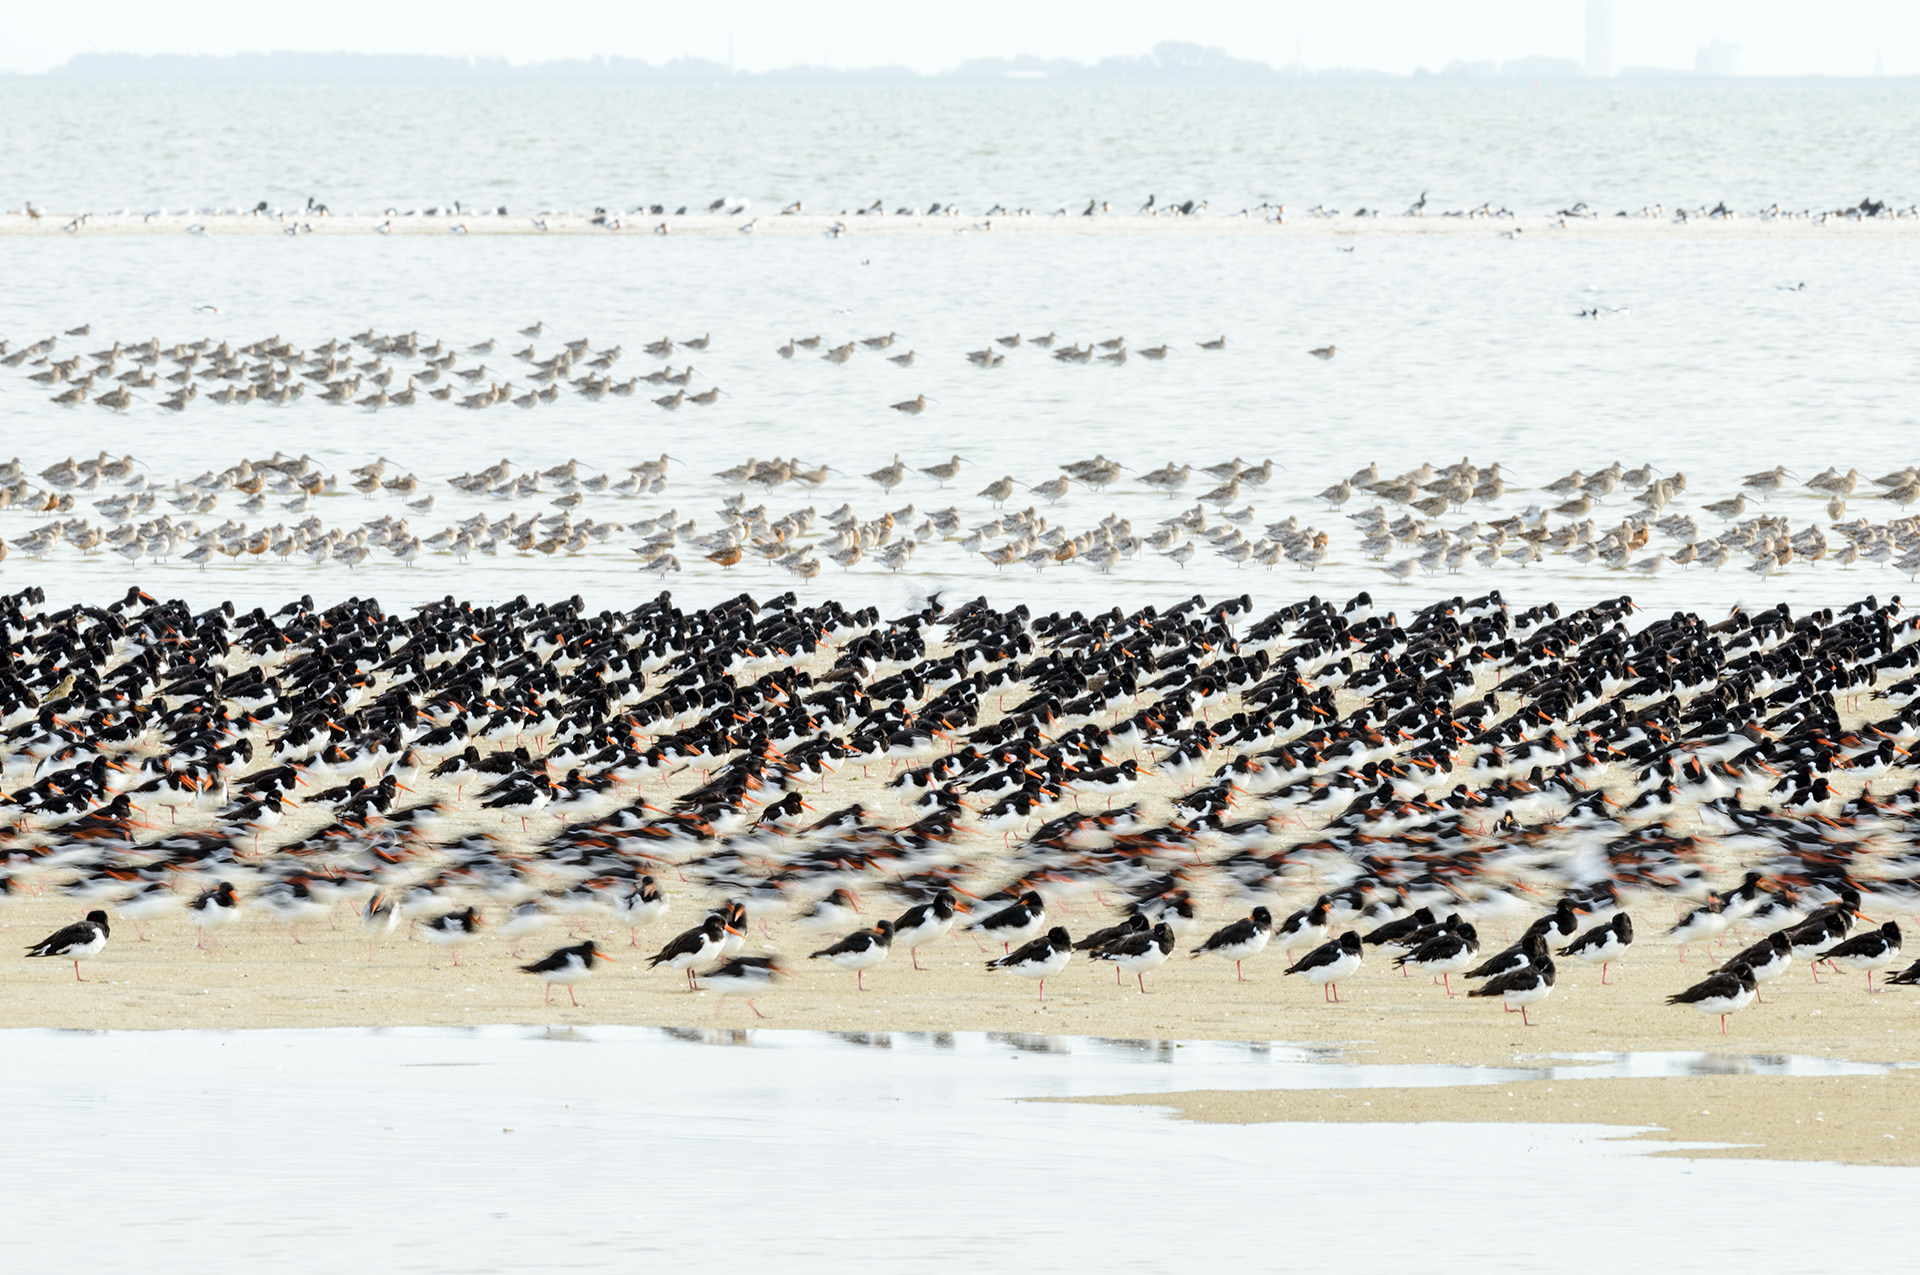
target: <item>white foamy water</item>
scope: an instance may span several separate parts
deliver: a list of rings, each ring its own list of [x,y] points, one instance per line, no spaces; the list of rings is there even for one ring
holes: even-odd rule
[[[1439,1271],[1564,1264],[1577,1235],[1580,1264],[1663,1262],[1702,1243],[1701,1221],[1736,1202],[1745,1216],[1790,1210],[1791,1227],[1733,1226],[1713,1231],[1715,1257],[1754,1272],[1801,1270],[1840,1250],[1859,1263],[1889,1260],[1912,1236],[1899,1211],[1810,1206],[1808,1200],[1901,1198],[1916,1170],[1648,1157],[1660,1144],[1609,1141],[1627,1131],[1590,1125],[1188,1125],[1153,1109],[1020,1102],[1024,1098],[1227,1089],[1487,1084],[1574,1074],[1831,1073],[1846,1067],[1807,1058],[1615,1055],[1599,1066],[1357,1067],[1318,1047],[1003,1036],[502,1028],[123,1033],[6,1032],[7,1055],[20,1074],[60,1078],[6,1104],[9,1155],[0,1158],[0,1190],[35,1202],[6,1241],[13,1261],[37,1270],[84,1255],[102,1268],[337,1271],[343,1262],[386,1271],[630,1270],[653,1261],[725,1260],[814,1272],[876,1259],[926,1270],[1162,1270],[1225,1263],[1282,1244],[1291,1252],[1360,1253],[1372,1265]],[[1466,1224],[1494,1209],[1498,1226]]]

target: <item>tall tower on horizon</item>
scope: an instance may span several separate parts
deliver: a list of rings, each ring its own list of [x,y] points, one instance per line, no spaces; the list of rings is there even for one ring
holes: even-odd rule
[[[1591,78],[1603,78],[1612,75],[1612,0],[1586,0],[1585,75]]]

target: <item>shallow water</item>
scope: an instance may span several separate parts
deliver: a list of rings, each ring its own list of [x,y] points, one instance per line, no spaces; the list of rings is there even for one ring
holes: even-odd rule
[[[12,1154],[0,1158],[0,1190],[36,1201],[9,1234],[9,1254],[35,1270],[82,1251],[104,1267],[339,1270],[342,1243],[369,1269],[434,1272],[534,1269],[630,1270],[652,1256],[683,1260],[708,1253],[811,1271],[884,1256],[925,1269],[1184,1269],[1272,1248],[1332,1253],[1364,1233],[1367,1259],[1437,1271],[1564,1260],[1569,1235],[1579,1235],[1583,1259],[1651,1262],[1699,1239],[1698,1212],[1738,1198],[1746,1210],[1793,1207],[1792,1229],[1756,1225],[1715,1235],[1715,1253],[1752,1271],[1787,1270],[1843,1244],[1853,1261],[1885,1259],[1908,1233],[1896,1210],[1805,1208],[1804,1200],[1911,1191],[1916,1170],[1647,1158],[1657,1144],[1608,1142],[1621,1131],[1585,1126],[1204,1125],[1173,1122],[1154,1109],[1019,1103],[1018,1098],[1198,1089],[1495,1083],[1555,1076],[1697,1074],[1729,1065],[1827,1075],[1825,1060],[1697,1055],[1608,1055],[1598,1068],[1576,1061],[1508,1068],[1354,1067],[1330,1046],[996,1036],[499,1028],[126,1033],[15,1031],[0,1036],[16,1074],[45,1078],[0,1100]],[[1498,1226],[1462,1225],[1498,1199]],[[1632,1225],[1596,1224],[1596,1189],[1611,1217]]]
[[[935,589],[1066,608],[1251,593],[1261,605],[1370,588],[1397,607],[1499,587],[1515,598],[1583,602],[1627,592],[1654,610],[1781,598],[1807,606],[1899,591],[1908,581],[1888,568],[1798,564],[1762,583],[1733,565],[1716,575],[1671,567],[1649,580],[1553,557],[1536,566],[1420,576],[1398,587],[1360,553],[1354,527],[1313,495],[1373,459],[1387,472],[1469,456],[1537,487],[1571,468],[1647,462],[1690,477],[1677,504],[1710,536],[1724,524],[1698,506],[1733,494],[1741,475],[1782,462],[1804,478],[1831,464],[1876,475],[1910,462],[1920,316],[1874,302],[1920,284],[1920,259],[1896,241],[1499,240],[1367,238],[1346,254],[1324,242],[1184,239],[1020,241],[977,235],[873,242],[755,238],[694,239],[0,239],[0,272],[22,284],[0,296],[0,334],[22,342],[90,320],[94,333],[63,345],[90,351],[119,339],[282,336],[308,346],[370,326],[469,343],[544,319],[559,333],[627,347],[626,375],[656,367],[636,347],[661,335],[714,334],[694,382],[726,390],[716,406],[664,413],[644,397],[467,412],[441,402],[375,414],[305,401],[281,409],[197,402],[184,413],[56,408],[14,369],[0,373],[0,429],[34,471],[70,453],[131,452],[166,482],[284,448],[339,473],[380,453],[419,473],[441,504],[413,524],[424,535],[474,511],[552,513],[545,494],[528,504],[466,503],[438,480],[506,458],[525,468],[578,458],[614,472],[666,451],[682,459],[665,493],[639,501],[594,496],[575,516],[629,522],[673,508],[709,532],[727,487],[708,475],[753,456],[792,455],[842,471],[817,490],[751,491],[771,513],[850,502],[859,515],[956,505],[969,527],[995,513],[977,490],[1005,472],[1033,484],[1098,451],[1141,471],[1171,460],[1274,459],[1286,469],[1245,499],[1256,511],[1247,536],[1289,514],[1332,534],[1330,558],[1316,573],[1234,566],[1205,552],[1186,569],[1148,552],[1104,576],[1084,566],[996,571],[952,542],[927,544],[901,577],[867,563],[804,583],[763,562],[724,573],[686,548],[670,587],[689,601],[786,589],[894,607]],[[363,569],[265,561],[205,570],[62,551],[0,565],[0,587],[41,582],[54,596],[101,596],[135,583],[200,600],[376,595],[391,606],[451,593],[483,600],[522,592],[622,606],[661,587],[634,571],[631,534],[572,558],[425,559],[413,569],[378,559]],[[1162,363],[1068,367],[1024,346],[993,372],[969,368],[961,355],[1000,334],[1053,331],[1080,342],[1124,333],[1135,348],[1165,340],[1179,351]],[[1198,474],[1186,501],[1169,501],[1131,481],[1037,507],[1073,532],[1117,512],[1143,535],[1205,488]],[[864,352],[844,367],[772,353],[789,336],[820,331],[836,341],[895,330],[920,361],[904,371]],[[862,476],[898,453],[919,466],[959,453],[973,463],[945,490],[918,472],[888,496]],[[330,526],[407,513],[396,497],[316,501]],[[1824,527],[1823,500],[1804,490],[1750,508]],[[1449,528],[1552,498],[1516,489],[1495,510],[1465,509],[1439,521]],[[1862,486],[1849,512],[1881,522],[1903,513]],[[249,517],[229,494],[211,518],[296,522],[276,505]],[[923,391],[937,401],[923,417],[904,419],[886,405]],[[0,534],[15,538],[41,519],[18,509],[0,513]],[[1630,509],[1619,491],[1592,514],[1604,528]],[[1597,303],[1632,311],[1596,321],[1573,316]],[[1217,356],[1192,345],[1224,331],[1233,344]],[[1341,353],[1325,365],[1303,352],[1329,340]],[[1642,554],[1680,547],[1660,536]]]

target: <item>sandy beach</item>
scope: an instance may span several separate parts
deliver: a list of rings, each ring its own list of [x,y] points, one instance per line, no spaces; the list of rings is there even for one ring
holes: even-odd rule
[[[954,216],[777,214],[659,216],[538,211],[512,215],[379,213],[261,215],[183,212],[145,213],[41,210],[37,218],[11,208],[0,213],[0,235],[371,235],[728,235],[903,237],[975,234],[1050,237],[1308,238],[1467,236],[1695,240],[1920,237],[1920,218],[1824,216],[1769,219],[1746,215],[1728,218],[1570,217],[1532,213],[1510,217],[1424,216],[1317,216],[1289,210],[1283,217],[1226,214],[1182,217],[1107,215]]]

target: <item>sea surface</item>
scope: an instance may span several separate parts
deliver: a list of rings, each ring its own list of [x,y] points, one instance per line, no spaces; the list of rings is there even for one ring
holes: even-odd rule
[[[1165,200],[1205,199],[1216,214],[1263,202],[1401,211],[1426,190],[1436,209],[1492,205],[1546,213],[1582,200],[1610,211],[1662,204],[1833,208],[1879,197],[1904,206],[1920,198],[1920,181],[1908,159],[1920,144],[1920,84],[1913,81],[1501,81],[1304,82],[1261,87],[715,84],[658,86],[124,85],[0,79],[0,192],[61,211],[303,204],[314,196],[343,212],[451,204],[509,207],[511,212],[649,203],[701,206],[719,197],[749,198],[764,212],[798,199],[817,212],[955,200],[975,214],[998,202],[1043,213],[1101,198],[1129,212],[1152,193]]]
[[[1888,566],[1797,563],[1763,580],[1739,557],[1717,574],[1669,565],[1649,577],[1549,558],[1390,579],[1347,519],[1314,495],[1359,468],[1501,462],[1511,487],[1499,506],[1458,509],[1435,522],[1452,530],[1560,500],[1538,488],[1574,468],[1649,464],[1689,480],[1673,507],[1708,537],[1729,524],[1699,507],[1734,495],[1744,475],[1785,464],[1796,477],[1748,511],[1826,529],[1825,499],[1800,483],[1829,465],[1877,476],[1915,462],[1919,257],[1903,236],[1559,235],[1536,219],[1467,235],[1010,237],[989,232],[828,236],[0,236],[0,340],[60,335],[58,358],[146,339],[319,342],[369,330],[499,346],[459,362],[529,389],[518,330],[543,320],[542,355],[575,338],[625,350],[616,377],[659,369],[639,348],[663,336],[712,339],[665,360],[723,393],[712,407],[656,408],[663,389],[520,409],[219,406],[203,398],[176,415],[145,393],[126,411],[59,407],[19,369],[0,369],[0,450],[35,472],[69,455],[133,454],[158,486],[282,451],[339,474],[382,455],[438,496],[428,515],[383,492],[243,513],[231,491],[200,524],[341,526],[400,516],[423,538],[475,514],[558,514],[551,489],[522,502],[466,499],[443,480],[506,459],[519,471],[577,460],[618,480],[637,462],[671,453],[668,488],[642,500],[593,495],[572,516],[623,527],[583,553],[312,565],[299,556],[190,565],[63,548],[0,563],[0,589],[38,583],[58,598],[100,597],[135,584],[197,600],[502,598],[524,593],[619,607],[663,586],[635,570],[636,524],[669,513],[703,537],[736,487],[711,476],[750,458],[792,457],[836,471],[821,488],[745,489],[746,505],[819,514],[810,543],[843,503],[864,520],[894,512],[902,533],[949,506],[972,528],[999,512],[976,492],[1003,474],[1036,485],[1099,453],[1132,471],[1107,490],[1013,499],[1071,534],[1115,515],[1144,538],[1213,483],[1202,473],[1173,501],[1136,481],[1162,463],[1276,460],[1274,479],[1231,503],[1249,540],[1285,518],[1329,534],[1318,570],[1233,565],[1204,546],[1187,566],[1147,551],[1103,574],[1084,565],[997,570],[950,538],[931,539],[898,574],[867,561],[805,583],[761,560],[724,572],[685,542],[665,586],[694,602],[750,589],[904,607],[933,591],[1072,609],[1249,593],[1258,604],[1370,590],[1401,606],[1496,588],[1517,601],[1583,602],[1628,592],[1648,608],[1835,603],[1910,587]],[[1251,90],[1000,87],[515,88],[86,86],[0,81],[0,186],[49,208],[247,205],[316,195],[358,210],[475,198],[523,209],[724,193],[829,208],[871,199],[1050,202],[1197,194],[1219,209],[1265,199],[1379,206],[1430,191],[1433,209],[1490,201],[1537,213],[1576,199],[1635,208],[1654,201],[1817,206],[1916,196],[1904,159],[1920,136],[1920,84],[1312,84]],[[1065,366],[1025,343],[988,371],[964,358],[1004,335],[1170,347],[1166,360]],[[775,348],[817,332],[827,345],[894,332],[912,368],[863,349],[844,367]],[[916,471],[889,494],[863,476],[898,456],[912,468],[964,456],[962,475],[944,488]],[[1904,513],[1864,480],[1844,516],[1883,523]],[[0,535],[15,541],[51,515],[0,510]],[[1623,487],[1590,515],[1602,530],[1636,509]],[[1684,543],[1659,532],[1635,562]],[[112,525],[89,501],[67,515]],[[925,393],[919,417],[889,409]]]

